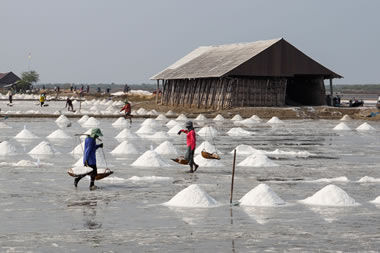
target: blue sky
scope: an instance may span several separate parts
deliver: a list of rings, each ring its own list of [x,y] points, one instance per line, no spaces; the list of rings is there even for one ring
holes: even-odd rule
[[[309,0],[264,0],[260,1],[252,0],[231,1],[223,0],[194,0],[190,1],[172,0],[138,0],[134,1],[122,0],[67,0],[63,1],[45,0],[2,0],[0,16],[1,33],[0,60],[0,72],[12,71],[18,74],[29,69],[36,70],[40,75],[41,83],[60,83],[66,82],[81,83],[147,83],[152,75],[160,71],[197,47],[204,45],[213,45],[271,39],[282,37],[302,51],[328,68],[344,76],[344,79],[334,81],[334,83],[380,83],[379,71],[380,53],[380,14],[380,1],[326,0],[313,1]],[[31,52],[31,60],[27,59]]]

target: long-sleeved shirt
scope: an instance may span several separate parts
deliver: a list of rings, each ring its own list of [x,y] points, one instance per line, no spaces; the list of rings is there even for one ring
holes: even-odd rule
[[[194,129],[189,130],[185,130],[183,129],[179,131],[183,132],[187,134],[187,146],[190,146],[191,150],[195,150],[196,144],[196,135]]]
[[[83,162],[86,166],[86,160],[88,164],[89,165],[96,165],[96,149],[101,145],[97,145],[96,143],[96,139],[94,138],[88,137],[85,139],[84,152],[83,158]]]
[[[125,111],[125,113],[130,113],[131,111],[131,107],[129,103],[128,103],[125,105],[124,106],[120,111],[121,113],[121,111]]]

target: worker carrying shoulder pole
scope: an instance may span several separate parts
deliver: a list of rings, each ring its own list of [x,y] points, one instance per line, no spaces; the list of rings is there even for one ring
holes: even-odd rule
[[[187,121],[189,122],[186,122],[186,126],[187,130],[182,129],[178,132],[178,136],[179,135],[183,132],[187,134],[187,149],[185,155],[185,159],[187,160],[190,167],[190,172],[192,173],[196,171],[198,169],[199,165],[197,165],[194,161],[194,155],[196,144],[196,136],[195,131],[193,127],[193,123],[191,121]]]
[[[124,102],[125,104],[120,111],[120,112],[124,111],[125,112],[125,116],[124,114],[125,119],[129,118],[130,122],[131,125],[132,123],[131,107],[131,106],[129,102],[127,101],[129,100],[125,100]]]

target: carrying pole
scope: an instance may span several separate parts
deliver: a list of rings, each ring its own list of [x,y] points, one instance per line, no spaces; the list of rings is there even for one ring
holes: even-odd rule
[[[235,166],[236,158],[236,149],[234,149],[233,167],[232,174],[231,190],[230,199],[230,204],[232,204],[233,191],[234,183]]]

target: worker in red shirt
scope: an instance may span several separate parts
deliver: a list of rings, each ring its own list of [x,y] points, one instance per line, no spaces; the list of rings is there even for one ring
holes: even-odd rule
[[[197,165],[194,161],[194,155],[196,144],[196,136],[195,131],[193,127],[193,123],[191,121],[187,121],[189,122],[186,122],[186,126],[187,130],[183,129],[182,129],[178,132],[178,136],[179,135],[183,132],[187,134],[187,149],[185,155],[185,159],[187,160],[190,167],[190,173],[192,173],[196,171],[198,169],[199,165]]]
[[[125,104],[121,110],[120,111],[120,112],[125,111],[125,116],[124,114],[125,119],[129,118],[130,122],[131,125],[132,123],[131,107],[131,106],[129,102],[127,101],[129,100],[125,100],[124,104],[125,102]]]

